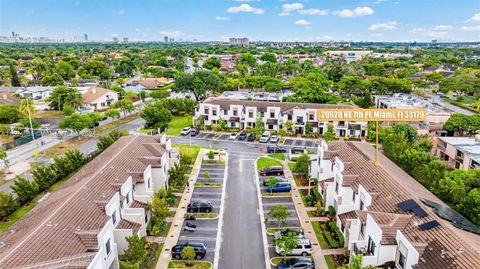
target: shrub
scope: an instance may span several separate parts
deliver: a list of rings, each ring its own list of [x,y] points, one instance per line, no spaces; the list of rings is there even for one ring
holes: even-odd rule
[[[213,160],[215,156],[215,153],[213,151],[209,151],[207,154],[208,158],[211,160]]]
[[[190,165],[194,163],[193,156],[192,156],[188,154],[181,153],[180,156],[180,164],[183,165]]]
[[[307,195],[305,198],[306,204],[307,206],[311,206],[313,203],[313,201],[314,199],[312,195]]]
[[[4,219],[17,209],[19,206],[18,202],[16,201],[11,193],[7,193],[2,191],[0,191],[0,220]]]
[[[338,244],[336,240],[332,237],[328,231],[324,231],[322,232],[324,236],[329,244],[331,248],[338,248]]]
[[[12,190],[16,193],[17,197],[17,199],[21,205],[31,200],[38,192],[38,186],[35,181],[30,181],[22,177],[18,176],[17,176],[15,180],[13,185],[11,186]]]
[[[342,233],[340,231],[338,227],[334,221],[330,221],[329,224],[330,228],[334,231],[339,240],[339,245],[343,247],[345,242],[344,243],[344,238]]]
[[[329,214],[332,218],[335,214],[335,209],[331,204],[328,208]]]

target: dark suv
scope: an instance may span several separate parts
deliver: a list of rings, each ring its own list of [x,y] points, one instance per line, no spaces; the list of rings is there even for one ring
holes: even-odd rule
[[[238,136],[238,140],[242,141],[246,140],[247,136],[246,132],[242,131]]]
[[[286,153],[286,148],[282,147],[274,146],[270,146],[268,147],[267,148],[267,153]]]
[[[250,133],[247,137],[247,141],[252,142],[256,140],[256,135],[252,133]]]
[[[211,212],[213,208],[211,202],[209,201],[192,201],[187,207],[187,212],[191,213],[194,212],[202,212],[209,213]]]
[[[177,259],[181,259],[181,253],[184,248],[188,246],[194,248],[196,256],[194,257],[198,260],[202,259],[205,257],[207,249],[205,245],[201,243],[188,242],[183,244],[178,244],[173,247],[171,251],[172,255],[172,258]]]
[[[259,171],[259,175],[262,176],[282,175],[284,174],[283,167],[281,166],[270,166],[265,168],[264,168]]]

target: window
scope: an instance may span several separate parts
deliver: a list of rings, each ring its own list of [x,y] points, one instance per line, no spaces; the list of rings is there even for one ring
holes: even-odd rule
[[[292,120],[292,115],[288,115],[287,118],[288,120]]]
[[[356,195],[355,191],[354,193],[353,191],[352,199],[353,203],[355,203]]]
[[[103,108],[105,106],[105,102],[102,102],[101,105]]]
[[[112,216],[112,221],[113,225],[115,225],[117,221],[116,218],[116,211],[113,212],[111,218]]]
[[[228,111],[227,110],[223,110],[224,115],[227,115],[228,113]]]
[[[247,117],[252,118],[253,118],[253,112],[250,111],[248,114],[249,116]]]
[[[208,108],[205,108],[204,110],[204,114],[208,114],[209,111]]]
[[[130,203],[129,193],[127,193],[125,197],[126,197],[126,204],[129,205]]]
[[[273,129],[274,129],[273,125],[268,125],[268,129],[272,130]]]
[[[238,111],[237,110],[233,110],[233,115],[236,116],[238,115]]]
[[[360,232],[361,238],[364,238],[365,232],[366,227],[365,224],[361,224],[361,227]]]
[[[107,256],[109,255],[111,251],[110,238],[109,238],[106,243],[105,245],[106,249],[106,256]]]
[[[270,118],[274,118],[275,117],[275,113],[274,112],[270,112]]]
[[[263,119],[264,116],[264,112],[261,112],[260,115]]]
[[[152,188],[151,187],[151,183],[150,178],[148,178],[147,183],[148,189]]]
[[[399,243],[397,250],[396,261],[397,268],[403,269],[404,268],[405,268],[406,263],[406,259],[408,250],[407,249],[403,244],[404,243],[400,242]]]
[[[338,195],[339,184],[337,180],[335,183],[335,191]]]
[[[375,254],[375,250],[376,246],[374,242],[369,235],[368,245],[368,249],[367,249],[369,254],[373,255]]]
[[[213,116],[216,116],[217,115],[217,111],[215,110],[213,110],[212,113]]]
[[[314,120],[314,114],[309,114],[309,120]]]

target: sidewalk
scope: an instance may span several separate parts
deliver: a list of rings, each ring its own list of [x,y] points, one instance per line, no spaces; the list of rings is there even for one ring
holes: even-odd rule
[[[192,187],[187,187],[183,193],[181,200],[172,221],[172,224],[169,232],[166,237],[164,245],[158,261],[155,268],[160,269],[167,269],[169,262],[171,259],[171,248],[176,245],[182,229],[185,213],[186,215],[186,209],[191,199],[193,192],[193,187],[197,179],[200,170],[205,149],[201,148],[199,153],[189,176],[189,181],[188,185]]]
[[[328,268],[328,266],[323,255],[322,250],[319,243],[314,230],[311,224],[311,218],[308,216],[306,208],[303,203],[299,191],[292,174],[288,167],[288,161],[282,161],[282,165],[285,172],[285,176],[289,181],[292,186],[292,190],[291,191],[293,203],[297,212],[301,225],[304,231],[305,236],[309,239],[312,244],[313,250],[312,257],[315,262],[316,268]]]

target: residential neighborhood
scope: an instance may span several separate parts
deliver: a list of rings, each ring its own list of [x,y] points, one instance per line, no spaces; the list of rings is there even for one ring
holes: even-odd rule
[[[353,1],[233,0],[210,1],[50,1],[20,0],[2,1],[0,11],[0,269],[385,269],[480,269],[480,8],[476,1],[391,0]]]

